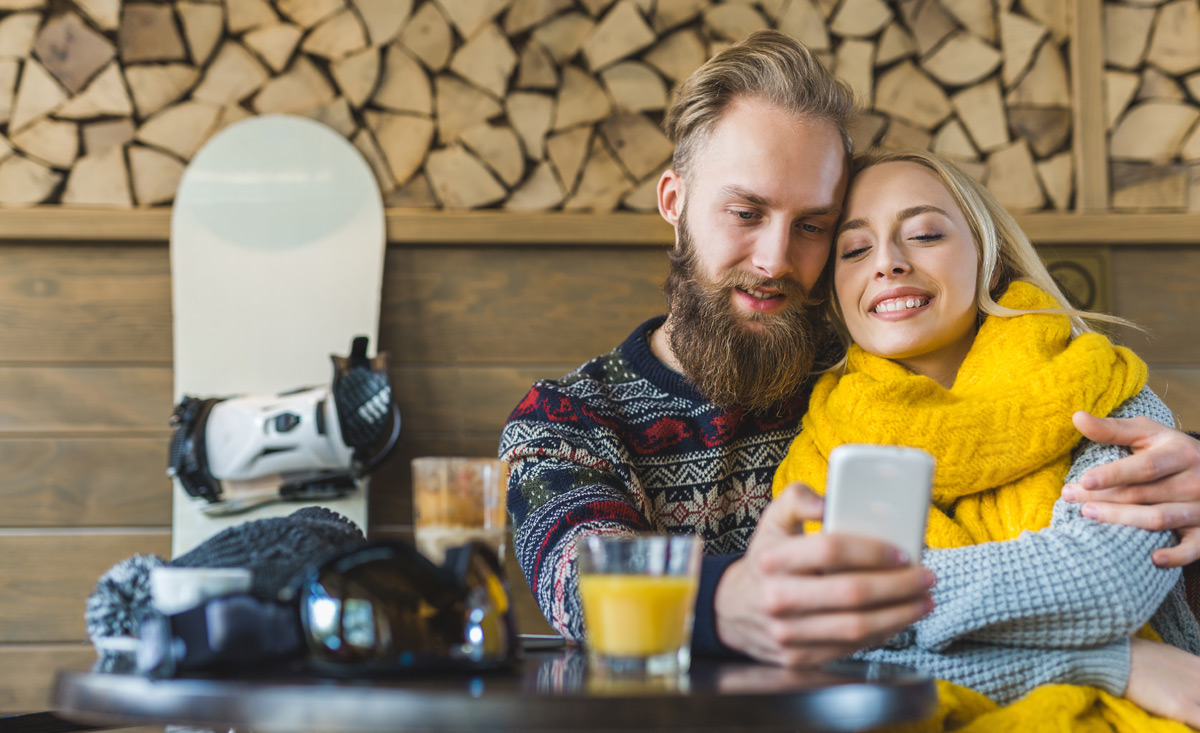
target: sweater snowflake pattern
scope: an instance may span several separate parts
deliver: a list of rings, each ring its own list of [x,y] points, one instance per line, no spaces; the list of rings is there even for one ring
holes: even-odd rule
[[[650,351],[648,336],[664,321],[662,316],[642,324],[620,347],[588,362],[562,379],[537,382],[509,417],[501,439],[500,456],[510,464],[508,507],[514,522],[516,555],[536,600],[551,624],[570,639],[582,639],[582,619],[574,573],[575,541],[582,533],[651,531],[700,534],[705,550],[694,643],[700,647],[715,639],[710,616],[712,588],[726,564],[743,552],[771,493],[771,477],[795,435],[808,398],[808,384],[774,414],[760,415],[718,408],[703,397],[685,378],[667,368]]]

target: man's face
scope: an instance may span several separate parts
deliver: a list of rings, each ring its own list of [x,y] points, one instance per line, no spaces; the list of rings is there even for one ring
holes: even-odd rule
[[[811,291],[819,279],[828,256],[845,186],[845,156],[840,134],[831,123],[801,119],[757,100],[747,99],[732,104],[697,155],[686,183],[669,172],[660,186],[660,204],[664,215],[676,226],[677,247],[666,289],[670,308],[668,331],[672,351],[683,371],[709,399],[722,406],[766,410],[790,396],[810,370],[815,349]]]
[[[681,182],[679,215],[686,209],[696,260],[697,276],[715,284],[730,277],[739,283],[727,293],[733,310],[744,318],[747,328],[757,329],[789,308],[789,285],[808,293],[818,281],[830,251],[847,181],[846,160],[841,136],[834,125],[826,121],[803,119],[756,98],[734,100],[695,157],[686,182]]]

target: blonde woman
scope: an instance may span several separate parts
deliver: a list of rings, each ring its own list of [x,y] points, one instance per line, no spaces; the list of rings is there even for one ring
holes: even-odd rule
[[[986,727],[1093,723],[1133,731],[1178,726],[1150,712],[1196,724],[1200,657],[1200,626],[1187,608],[1179,570],[1154,567],[1151,551],[1174,543],[1172,534],[1104,524],[1082,517],[1079,506],[1060,500],[1062,486],[1092,467],[1121,458],[1128,449],[1084,441],[1071,422],[1075,411],[1124,417],[1145,416],[1173,427],[1173,415],[1146,386],[1146,364],[1093,330],[1090,321],[1118,320],[1072,309],[1019,228],[983,186],[935,155],[922,151],[883,151],[858,159],[832,253],[833,317],[851,344],[845,363],[818,381],[799,435],[775,477],[774,493],[798,480],[823,493],[828,453],[843,442],[912,445],[931,451],[938,461],[923,563],[936,573],[935,611],[889,643],[859,656],[918,666],[960,686],[943,687],[944,716],[971,719]],[[964,687],[983,693],[999,704],[1022,700],[1002,710]]]

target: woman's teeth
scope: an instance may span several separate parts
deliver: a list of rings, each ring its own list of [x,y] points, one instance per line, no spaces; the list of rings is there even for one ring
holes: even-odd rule
[[[909,297],[898,299],[885,301],[878,304],[874,310],[878,313],[893,312],[914,308],[921,307],[928,304],[930,298],[918,297]]]

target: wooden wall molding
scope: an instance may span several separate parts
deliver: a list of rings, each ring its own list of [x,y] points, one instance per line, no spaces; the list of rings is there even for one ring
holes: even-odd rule
[[[601,214],[544,212],[523,214],[497,211],[437,212],[391,209],[386,212],[387,237],[392,245],[433,245],[437,244],[561,246],[670,246],[672,239],[671,228],[656,214],[620,213]],[[170,233],[170,209],[106,211],[43,207],[34,209],[0,210],[0,242],[101,243],[105,242],[166,244]],[[1035,213],[1015,216],[1019,224],[1036,244],[1116,244],[1121,245],[1200,244],[1200,214],[1074,213]]]
[[[1076,163],[1076,210],[1087,213],[1107,210],[1109,202],[1108,157],[1104,110],[1103,66],[1104,38],[1102,23],[1102,0],[1076,0],[1072,17],[1073,41],[1070,45],[1070,56],[1074,82],[1072,90],[1074,133],[1073,146]]]

